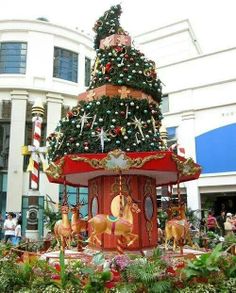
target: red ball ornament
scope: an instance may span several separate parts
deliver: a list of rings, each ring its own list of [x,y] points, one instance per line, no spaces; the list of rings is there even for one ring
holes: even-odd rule
[[[125,114],[125,111],[120,111],[120,115],[123,116],[125,116],[126,112]]]
[[[121,127],[116,127],[114,130],[117,135],[120,135],[121,133]]]
[[[124,56],[126,59],[130,57],[128,56],[130,55],[126,54]]]
[[[123,69],[124,72],[128,72],[128,68],[126,67],[124,68]]]
[[[74,112],[69,111],[71,112],[67,112],[67,116],[68,118],[72,118],[74,116],[73,113]]]
[[[133,62],[134,60],[134,58],[132,56],[130,59],[130,62]]]
[[[112,64],[109,62],[108,62],[105,67],[105,73],[109,73],[110,72],[112,67],[111,68]]]
[[[91,128],[91,123],[87,123],[86,126],[87,128]]]
[[[89,142],[85,141],[83,144],[84,147],[87,147],[89,144]]]

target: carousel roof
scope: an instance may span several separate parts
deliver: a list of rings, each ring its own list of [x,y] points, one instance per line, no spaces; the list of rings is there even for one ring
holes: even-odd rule
[[[120,172],[124,175],[145,175],[156,179],[156,186],[166,185],[193,180],[199,178],[201,171],[201,167],[190,158],[187,159],[177,155],[171,151],[141,152],[124,152],[120,150],[115,150],[108,153],[88,154],[83,153],[77,154],[65,155],[56,161],[51,163],[46,171],[47,176],[50,182],[69,185],[77,187],[82,186],[87,186],[89,180],[99,176],[118,175]]]

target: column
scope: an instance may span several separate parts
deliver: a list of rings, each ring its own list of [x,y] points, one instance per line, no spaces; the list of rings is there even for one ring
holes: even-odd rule
[[[12,104],[11,115],[10,140],[9,151],[8,174],[7,187],[7,194],[6,211],[11,212],[21,212],[21,205],[23,190],[23,157],[21,154],[21,148],[25,143],[25,129],[26,111],[28,96],[28,92],[23,90],[15,90],[11,92],[11,100]]]
[[[187,158],[190,157],[195,161],[196,161],[196,156],[195,135],[195,115],[194,111],[187,111],[182,113],[182,120],[180,126],[179,124],[178,133],[178,142],[181,146],[185,148],[185,153]],[[187,201],[188,207],[192,209],[193,210],[198,210],[201,208],[201,204],[199,191],[198,184],[197,180],[193,180],[191,181],[183,183],[186,188],[187,194]]]
[[[47,105],[47,137],[51,133],[55,131],[55,129],[61,118],[62,107],[63,101],[63,96],[59,94],[53,93],[47,93],[46,97]],[[47,194],[51,197],[53,201],[58,202],[59,200],[59,185],[54,183],[50,183],[47,178],[43,178],[46,180],[42,180],[46,183],[41,187],[45,190],[41,190],[42,194]],[[46,174],[42,173],[44,174],[41,174],[42,177],[46,176]]]

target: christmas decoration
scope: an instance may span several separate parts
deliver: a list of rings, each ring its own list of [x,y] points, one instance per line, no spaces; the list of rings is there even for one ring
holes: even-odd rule
[[[30,174],[30,188],[33,190],[38,190],[39,186],[39,166],[41,161],[43,168],[44,172],[47,169],[48,165],[47,158],[46,160],[47,147],[40,147],[41,139],[41,129],[43,120],[44,110],[44,109],[41,102],[37,101],[36,101],[32,108],[32,112],[33,134],[33,138],[32,145],[26,146],[23,147],[22,152],[23,155],[31,155],[27,169],[28,172],[32,172]]]
[[[157,246],[157,232],[156,217],[157,211],[156,186],[167,185],[195,179],[200,175],[200,167],[191,160],[182,158],[167,150],[166,137],[163,139],[160,132],[162,116],[160,108],[162,97],[162,87],[156,71],[156,64],[145,57],[143,53],[131,46],[130,39],[127,33],[120,27],[119,20],[121,9],[120,4],[112,7],[96,22],[94,29],[96,33],[94,46],[97,54],[91,73],[92,77],[90,85],[87,91],[79,95],[77,107],[73,108],[59,123],[55,133],[50,136],[49,155],[50,165],[47,171],[48,178],[52,182],[67,184],[74,186],[88,186],[89,192],[89,227],[90,244],[99,245],[108,250],[116,249],[119,253],[123,253],[125,249],[140,250]],[[101,242],[100,233],[105,233]],[[112,217],[107,216],[112,212]],[[100,227],[102,221],[104,225]]]

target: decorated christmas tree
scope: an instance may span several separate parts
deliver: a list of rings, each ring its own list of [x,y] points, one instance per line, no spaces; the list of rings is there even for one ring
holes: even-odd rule
[[[91,75],[91,82],[88,90],[79,96],[79,101],[77,106],[67,113],[67,116],[60,121],[54,133],[49,136],[49,157],[50,161],[54,161],[68,154],[83,153],[106,153],[115,149],[120,149],[126,152],[143,152],[163,150],[166,149],[160,137],[159,129],[161,125],[162,116],[160,108],[162,94],[161,91],[161,82],[157,76],[155,63],[147,59],[142,52],[133,47],[130,36],[121,27],[119,21],[121,13],[121,5],[116,5],[111,7],[96,23],[94,27],[95,34],[94,47],[96,50],[96,56]]]

